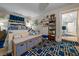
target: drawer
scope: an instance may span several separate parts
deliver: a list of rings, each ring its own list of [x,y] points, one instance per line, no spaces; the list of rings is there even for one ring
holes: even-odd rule
[[[31,41],[28,41],[28,48],[30,48],[34,46],[34,44],[33,40],[29,40]]]
[[[38,37],[36,40],[37,43],[38,41],[38,43],[42,41],[42,37]]]
[[[42,41],[42,37],[36,37],[38,38],[34,38],[29,40],[27,46],[28,44],[28,48],[31,48],[36,45],[40,42]]]
[[[21,43],[17,45],[16,48],[16,53],[17,55],[21,55],[22,53],[26,52],[26,43]]]

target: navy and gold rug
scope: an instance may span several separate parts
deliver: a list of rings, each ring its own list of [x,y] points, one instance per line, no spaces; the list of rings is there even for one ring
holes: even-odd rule
[[[22,56],[79,56],[79,52],[77,50],[74,46],[79,46],[79,43],[75,42],[66,41],[58,42],[46,40],[45,41],[38,45],[34,47],[30,50],[29,50],[22,54]]]

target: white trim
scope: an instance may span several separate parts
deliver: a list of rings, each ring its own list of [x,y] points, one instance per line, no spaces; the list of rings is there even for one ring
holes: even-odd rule
[[[61,12],[62,14],[71,12],[76,11],[78,11],[79,9],[79,7],[75,8],[65,10],[61,10]]]

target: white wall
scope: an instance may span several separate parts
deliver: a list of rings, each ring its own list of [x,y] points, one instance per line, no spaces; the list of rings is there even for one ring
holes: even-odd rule
[[[41,21],[44,17],[41,15],[37,17],[37,19],[39,23],[38,27],[37,25],[37,30],[39,30],[41,34],[45,34],[48,35],[48,26],[45,27],[41,24],[40,23]]]
[[[73,9],[79,7],[79,4],[71,4],[73,5],[68,5],[58,9],[54,10],[48,10],[50,11],[43,13],[44,14],[40,15],[40,19],[41,19],[47,15],[54,14],[56,14],[56,41],[58,41],[58,42],[62,40],[61,38],[62,34],[61,28],[62,30],[61,25],[62,25],[61,20],[62,22],[61,16],[61,12],[64,11],[71,9]]]
[[[40,25],[37,27],[41,34],[48,35],[48,27],[44,27],[41,25]]]

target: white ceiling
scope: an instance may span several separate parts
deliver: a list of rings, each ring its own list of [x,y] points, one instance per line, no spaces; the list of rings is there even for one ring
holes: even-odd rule
[[[58,8],[63,7],[61,6],[69,5],[66,3],[0,3],[0,8],[1,6],[0,11],[3,10],[1,8],[5,9],[10,12],[14,12],[27,16],[38,16],[44,12],[49,10],[52,9],[52,10]]]

